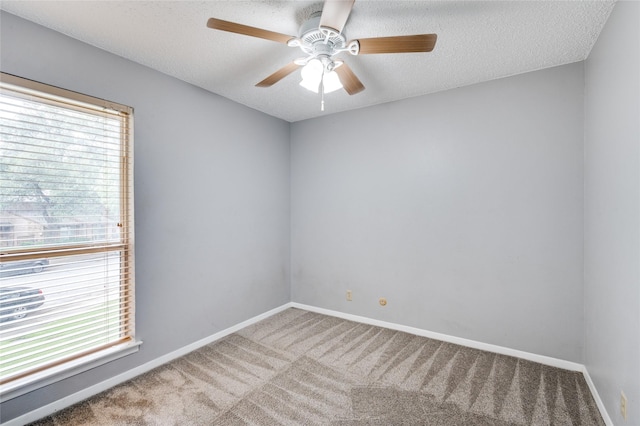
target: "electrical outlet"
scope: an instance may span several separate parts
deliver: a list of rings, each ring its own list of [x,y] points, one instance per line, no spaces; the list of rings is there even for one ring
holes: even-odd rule
[[[352,301],[352,292],[351,290],[347,290],[346,295],[346,300],[348,301]]]
[[[620,406],[620,411],[622,416],[625,421],[627,420],[627,398],[623,391],[621,391]]]
[[[385,306],[387,303],[387,302],[386,298],[383,297],[379,299],[379,302],[381,306]]]

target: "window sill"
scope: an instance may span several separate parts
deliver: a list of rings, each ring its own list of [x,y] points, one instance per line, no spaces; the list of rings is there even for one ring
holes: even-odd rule
[[[0,402],[4,402],[19,396],[94,368],[138,351],[142,341],[135,341],[112,347],[98,353],[92,354],[87,356],[41,372],[33,374],[21,379],[16,380],[1,387],[0,392]]]

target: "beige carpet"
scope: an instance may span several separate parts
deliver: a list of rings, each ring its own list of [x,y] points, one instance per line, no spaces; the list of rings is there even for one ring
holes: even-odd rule
[[[400,425],[604,425],[582,374],[387,329],[353,322],[296,309],[289,309],[76,405],[39,421],[37,425]]]

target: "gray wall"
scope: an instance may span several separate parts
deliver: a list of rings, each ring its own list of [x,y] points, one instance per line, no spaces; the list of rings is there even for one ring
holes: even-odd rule
[[[625,424],[640,425],[640,160],[640,2],[618,2],[586,63],[585,156],[585,364],[615,425],[624,423],[619,410],[621,389],[628,396],[629,417]]]
[[[129,105],[135,107],[135,172],[137,336],[145,342],[138,353],[2,404],[0,420],[5,421],[99,382],[290,301],[289,267],[289,124],[31,23],[2,12],[0,40],[0,62],[2,71]]]
[[[577,362],[582,362],[583,320],[583,65],[578,63],[435,94],[292,124],[292,213],[292,299],[297,302],[388,321]],[[345,301],[345,290],[353,290],[353,302]],[[389,299],[386,308],[377,303],[381,295]]]

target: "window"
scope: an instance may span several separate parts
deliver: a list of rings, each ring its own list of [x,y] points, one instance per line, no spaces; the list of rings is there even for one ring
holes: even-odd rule
[[[45,381],[65,372],[138,347],[134,341],[134,315],[132,143],[132,108],[12,76],[2,73],[0,81],[0,383],[4,400],[6,391]]]

